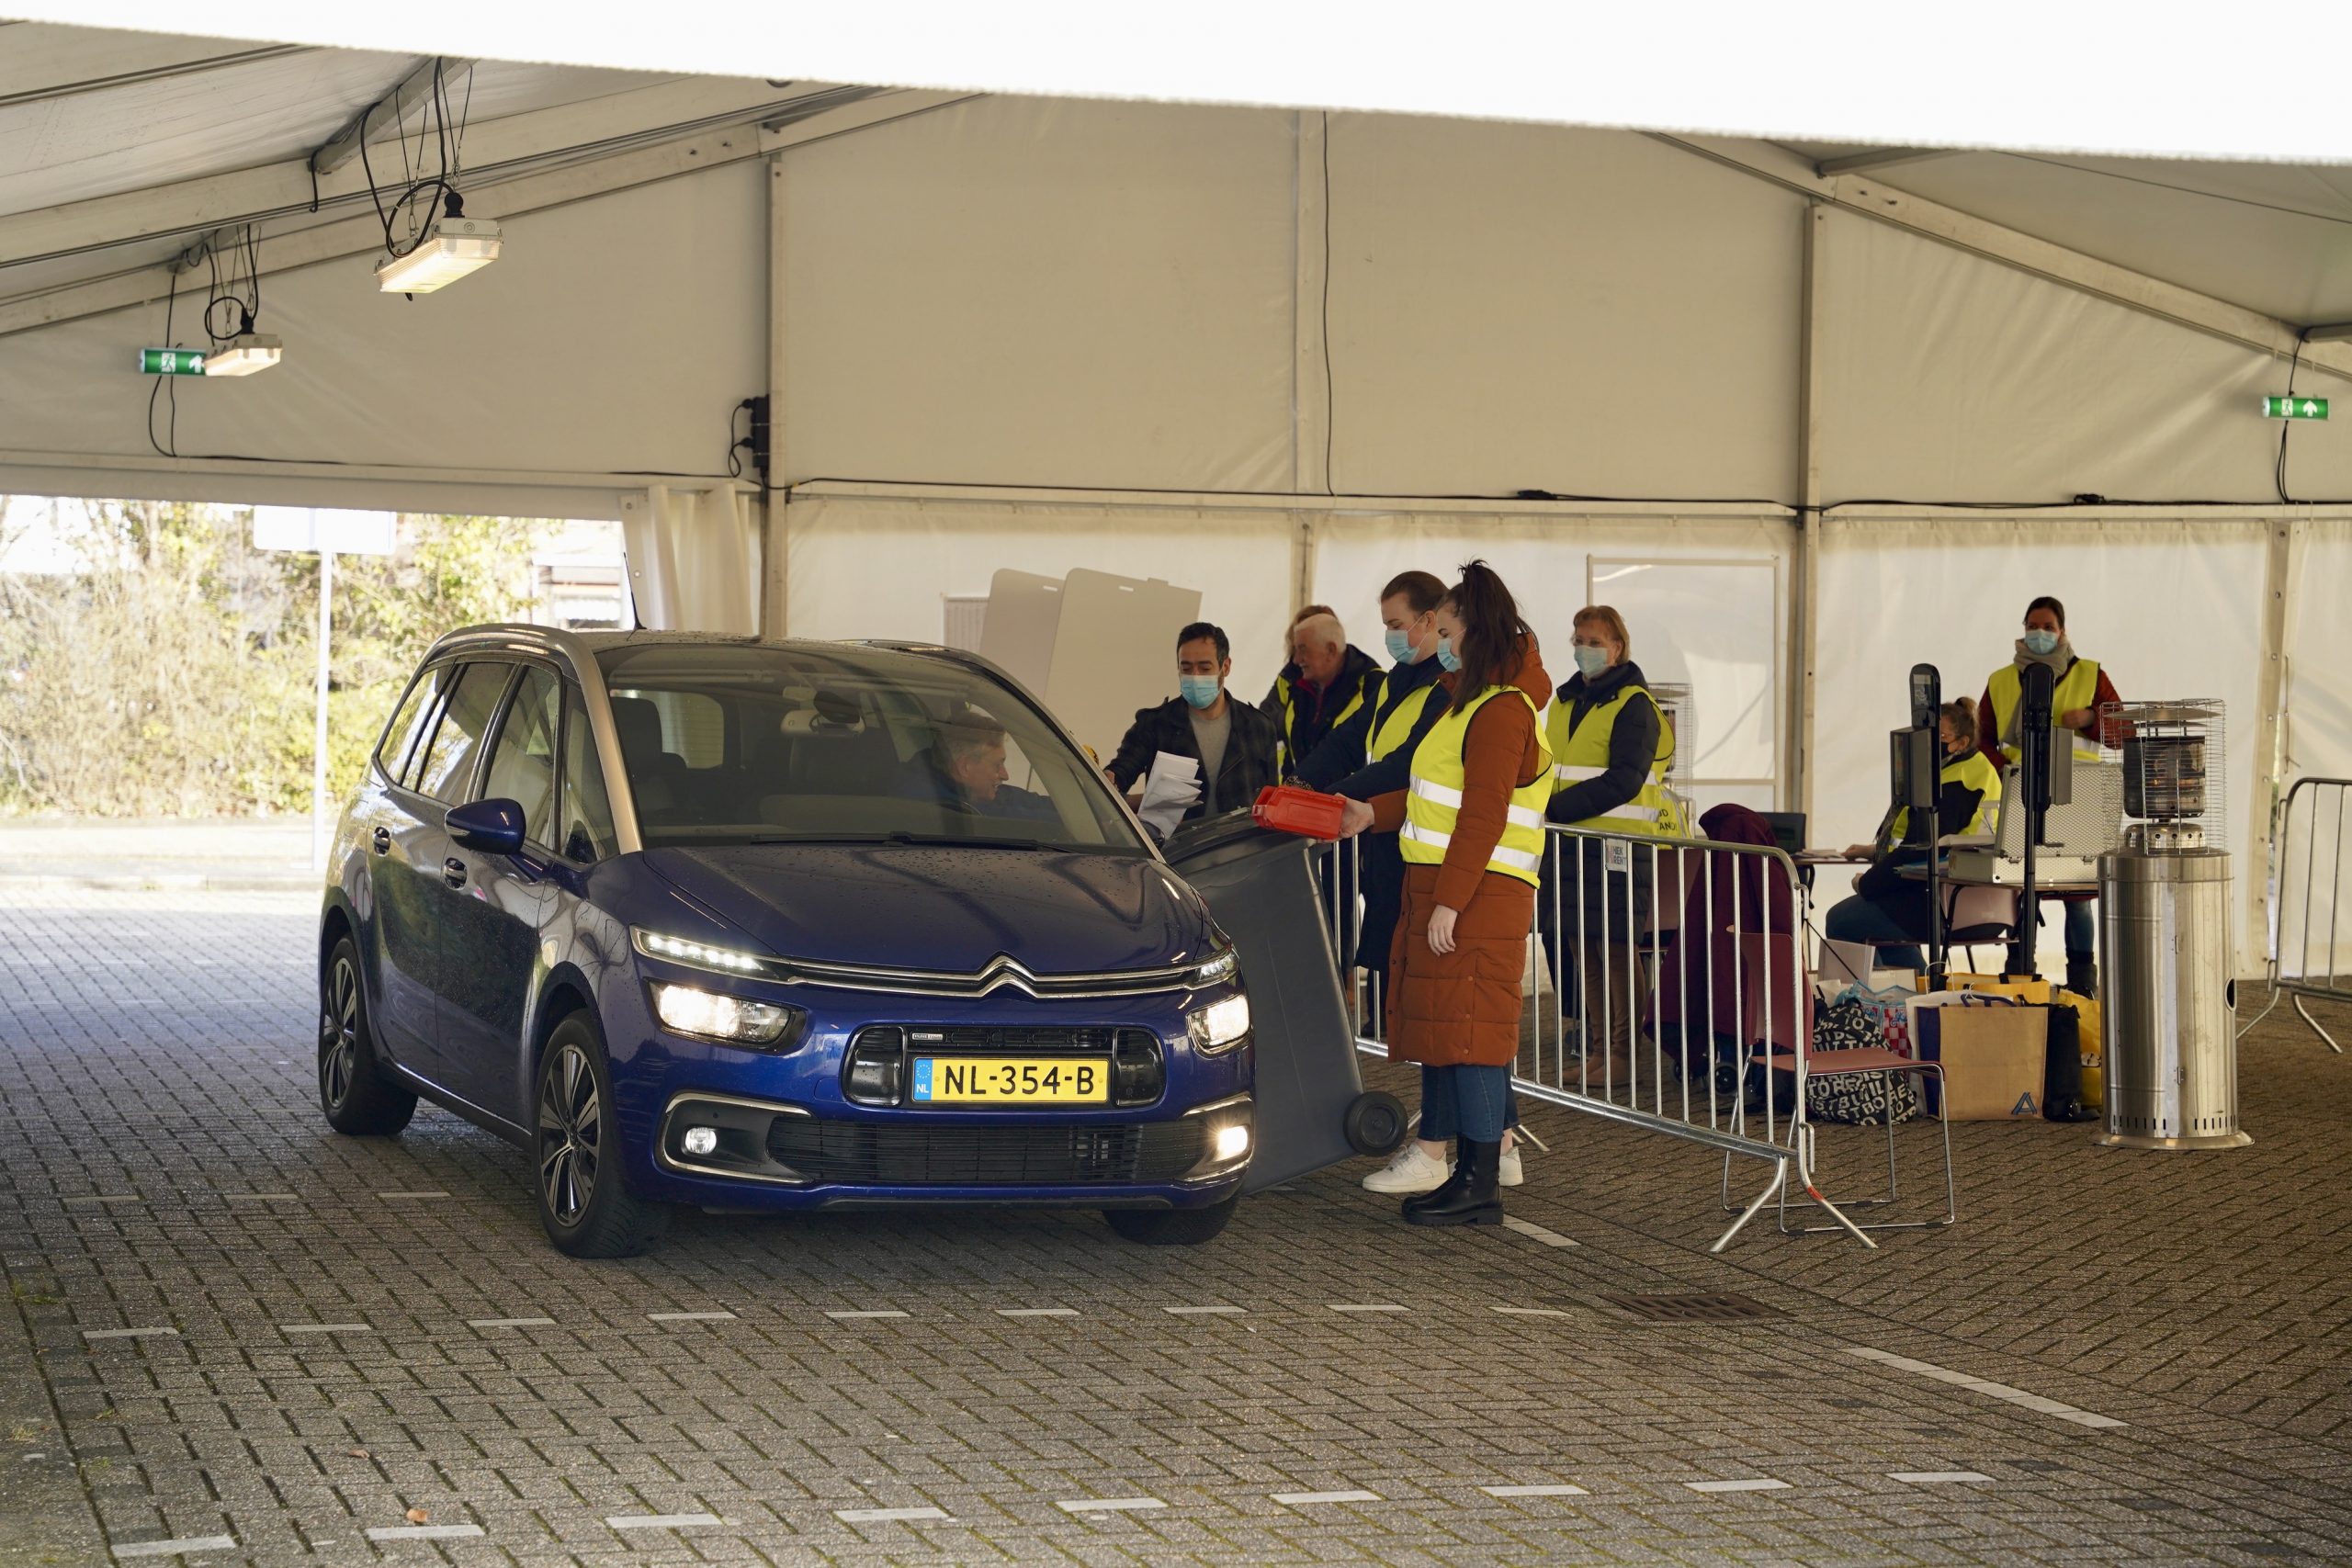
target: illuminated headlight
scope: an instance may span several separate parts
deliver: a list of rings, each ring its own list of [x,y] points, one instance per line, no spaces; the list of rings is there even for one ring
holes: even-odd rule
[[[769,962],[753,953],[718,947],[633,927],[629,931],[636,950],[645,955],[723,973],[759,975],[770,973]]]
[[[675,1032],[763,1046],[775,1043],[798,1015],[793,1009],[758,1000],[719,994],[679,985],[657,982],[651,986],[656,1015],[663,1027]]]
[[[1216,1129],[1212,1147],[1212,1158],[1219,1164],[1238,1160],[1250,1153],[1251,1132],[1248,1125],[1229,1123]]]
[[[1188,1032],[1195,1049],[1204,1054],[1216,1054],[1232,1049],[1250,1032],[1250,1012],[1246,996],[1236,994],[1187,1015]]]
[[[1194,969],[1190,978],[1191,985],[1195,988],[1208,988],[1230,980],[1237,975],[1238,967],[1238,952],[1228,948]]]

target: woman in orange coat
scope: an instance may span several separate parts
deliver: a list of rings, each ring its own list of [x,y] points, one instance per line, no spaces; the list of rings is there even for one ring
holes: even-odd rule
[[[1423,1065],[1423,1138],[1461,1140],[1453,1173],[1442,1186],[1403,1202],[1407,1220],[1424,1224],[1494,1224],[1503,1217],[1497,1189],[1510,1066],[1519,1052],[1521,977],[1544,846],[1543,825],[1551,769],[1539,718],[1551,684],[1509,588],[1481,561],[1473,561],[1437,609],[1438,654],[1452,705],[1413,751],[1408,788],[1348,806],[1345,831],[1396,830],[1406,872],[1403,907],[1392,949],[1389,1055]]]

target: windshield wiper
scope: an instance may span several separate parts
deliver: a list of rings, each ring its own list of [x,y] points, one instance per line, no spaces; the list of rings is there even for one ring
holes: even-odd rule
[[[901,830],[885,833],[842,834],[782,834],[755,836],[747,841],[759,844],[781,843],[802,844],[882,844],[917,847],[983,847],[1040,852],[1049,847],[1041,840],[985,836],[959,836],[916,834]]]

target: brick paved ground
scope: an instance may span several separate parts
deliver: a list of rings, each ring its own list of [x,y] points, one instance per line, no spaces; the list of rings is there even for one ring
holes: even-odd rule
[[[334,1137],[312,1100],[308,906],[288,895],[0,892],[0,1253],[13,1301],[0,1318],[0,1564],[102,1562],[152,1542],[229,1540],[161,1562],[611,1564],[853,1562],[2245,1562],[2352,1560],[2352,1066],[2275,1021],[2248,1043],[2244,1073],[2250,1151],[2189,1157],[2097,1151],[2082,1129],[1980,1124],[1961,1129],[1963,1225],[1863,1251],[1848,1241],[1754,1235],[1713,1258],[1714,1165],[1690,1148],[1543,1109],[1531,1121],[1549,1142],[1511,1210],[1577,1246],[1510,1231],[1415,1232],[1340,1169],[1251,1201],[1221,1241],[1199,1251],[1122,1247],[1090,1215],[688,1217],[653,1257],[611,1265],[565,1260],[540,1239],[517,1151],[432,1110],[394,1143]],[[1607,1294],[1743,1291],[1786,1314],[1754,1324],[1648,1326],[1626,1319]],[[1825,1162],[1860,1172],[1867,1134],[1828,1130]],[[465,1535],[370,1540],[369,1530],[453,1528]],[[1081,1499],[1162,1505],[1072,1512]]]

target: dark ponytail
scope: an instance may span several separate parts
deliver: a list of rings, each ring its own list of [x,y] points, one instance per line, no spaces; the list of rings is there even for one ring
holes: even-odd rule
[[[1474,560],[1461,568],[1461,580],[1447,592],[1445,601],[1463,626],[1463,638],[1454,651],[1462,665],[1456,689],[1463,701],[1491,685],[1507,683],[1514,674],[1533,635],[1518,612],[1515,599],[1501,579],[1482,560]]]

